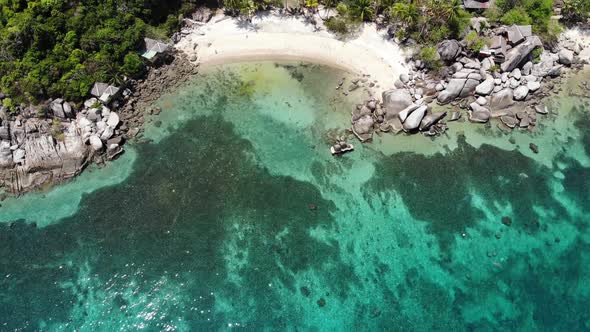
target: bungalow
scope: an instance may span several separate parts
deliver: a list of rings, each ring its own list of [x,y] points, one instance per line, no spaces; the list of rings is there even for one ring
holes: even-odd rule
[[[91,95],[95,97],[99,98],[99,100],[106,104],[110,103],[114,98],[117,98],[122,89],[105,83],[96,82],[91,90]]]
[[[144,38],[145,46],[145,52],[141,55],[145,58],[151,61],[153,61],[157,59],[158,55],[165,53],[169,48],[171,46],[167,44],[160,41],[148,38]]]

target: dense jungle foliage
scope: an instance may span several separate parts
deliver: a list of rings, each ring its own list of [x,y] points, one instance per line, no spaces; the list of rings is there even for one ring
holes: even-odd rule
[[[14,100],[20,102],[34,102],[44,98],[62,96],[69,100],[79,100],[86,96],[94,81],[115,82],[125,76],[136,76],[145,68],[143,62],[137,51],[143,46],[143,38],[147,35],[163,38],[179,27],[179,15],[190,10],[193,6],[185,1],[135,0],[36,0],[32,1],[18,0],[0,0],[0,91],[13,97],[6,104]]]

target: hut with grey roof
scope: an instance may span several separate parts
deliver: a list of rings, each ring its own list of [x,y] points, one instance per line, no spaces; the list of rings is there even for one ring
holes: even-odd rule
[[[141,56],[152,62],[157,61],[160,56],[168,51],[170,47],[170,45],[161,41],[156,40],[148,38],[144,38],[145,46],[145,52]]]
[[[110,103],[114,99],[118,97],[121,91],[122,90],[118,87],[113,86],[106,83],[96,82],[91,90],[91,95],[95,97],[99,98],[99,100],[106,104]]]

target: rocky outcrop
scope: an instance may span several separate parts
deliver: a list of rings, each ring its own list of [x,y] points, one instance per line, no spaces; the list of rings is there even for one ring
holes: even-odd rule
[[[521,86],[520,86],[514,90],[513,95],[514,100],[519,101],[524,100],[528,94],[529,92],[529,88],[525,85]]]
[[[17,121],[10,122],[9,127],[20,133],[12,137],[11,141],[4,140],[0,145],[0,184],[13,193],[19,193],[33,189],[43,185],[50,181],[55,182],[68,179],[80,173],[88,161],[90,155],[87,147],[82,138],[80,129],[74,121],[65,125],[66,129],[62,134],[61,139],[56,140],[48,129],[51,128],[47,120],[27,119],[24,125],[19,126]],[[7,163],[9,156],[13,159],[12,163]],[[20,127],[29,128],[20,132]]]
[[[424,105],[419,107],[412,112],[410,114],[407,118],[403,123],[403,127],[404,131],[409,132],[418,129],[428,109],[428,107]]]
[[[394,89],[382,92],[383,104],[383,109],[386,114],[386,118],[392,118],[407,107],[411,105],[413,101],[412,97],[409,92],[405,89]]]
[[[449,82],[445,90],[440,93],[437,98],[439,103],[444,104],[448,103],[452,101],[457,98],[464,98],[473,94],[476,88],[479,84],[479,79],[481,79],[481,76],[474,78],[452,78]]]
[[[445,40],[438,44],[437,49],[439,55],[442,60],[448,62],[454,61],[460,54],[462,50],[460,43],[456,40]]]
[[[446,116],[447,112],[445,111],[443,112],[438,112],[429,114],[424,117],[421,122],[419,127],[420,131],[424,131],[428,129],[439,121]]]
[[[512,90],[508,88],[506,88],[492,95],[490,103],[490,107],[495,110],[508,108],[514,104],[514,95]]]
[[[574,61],[574,52],[564,48],[565,49],[560,50],[558,54],[558,59],[559,63],[568,66],[572,65]]]
[[[482,106],[475,102],[469,105],[471,110],[469,113],[469,119],[471,122],[482,123],[488,122],[489,119],[491,115],[491,112],[486,108]]]
[[[518,66],[526,59],[527,59],[533,50],[538,47],[542,47],[542,43],[540,39],[536,36],[527,37],[525,41],[517,46],[511,49],[507,52],[505,61],[501,65],[501,69],[505,72],[509,72],[513,70]]]
[[[372,139],[374,121],[371,109],[366,106],[362,105],[358,105],[353,111],[351,120],[352,124],[352,130],[356,137],[362,142],[366,142]]]
[[[494,81],[494,77],[490,76],[476,87],[475,92],[480,95],[485,96],[491,94],[495,86]]]
[[[106,122],[94,122],[85,117],[89,110],[84,109],[72,120],[66,119],[58,120],[59,116],[67,117],[73,112],[63,105],[69,105],[58,98],[49,104],[55,118],[51,119],[25,118],[19,117],[11,121],[2,121],[0,133],[0,185],[13,193],[22,193],[50,183],[59,182],[73,177],[80,173],[91,160],[102,160],[104,143],[116,133],[120,134],[117,128],[120,121],[116,112],[105,109],[105,113],[109,114]],[[118,145],[110,147],[112,153],[115,149],[119,154],[122,148]]]

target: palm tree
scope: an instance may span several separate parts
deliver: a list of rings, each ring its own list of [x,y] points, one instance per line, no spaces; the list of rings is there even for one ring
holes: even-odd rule
[[[362,21],[370,21],[374,14],[373,4],[371,0],[354,0],[350,7],[352,15]]]
[[[448,2],[445,2],[444,6],[444,10],[445,18],[449,21],[454,20],[460,17],[463,11],[462,4],[461,0],[452,0]]]
[[[417,22],[419,17],[418,7],[413,3],[408,4],[400,2],[396,2],[393,6],[390,11],[391,16],[395,17],[402,21],[406,27],[411,26]]]

